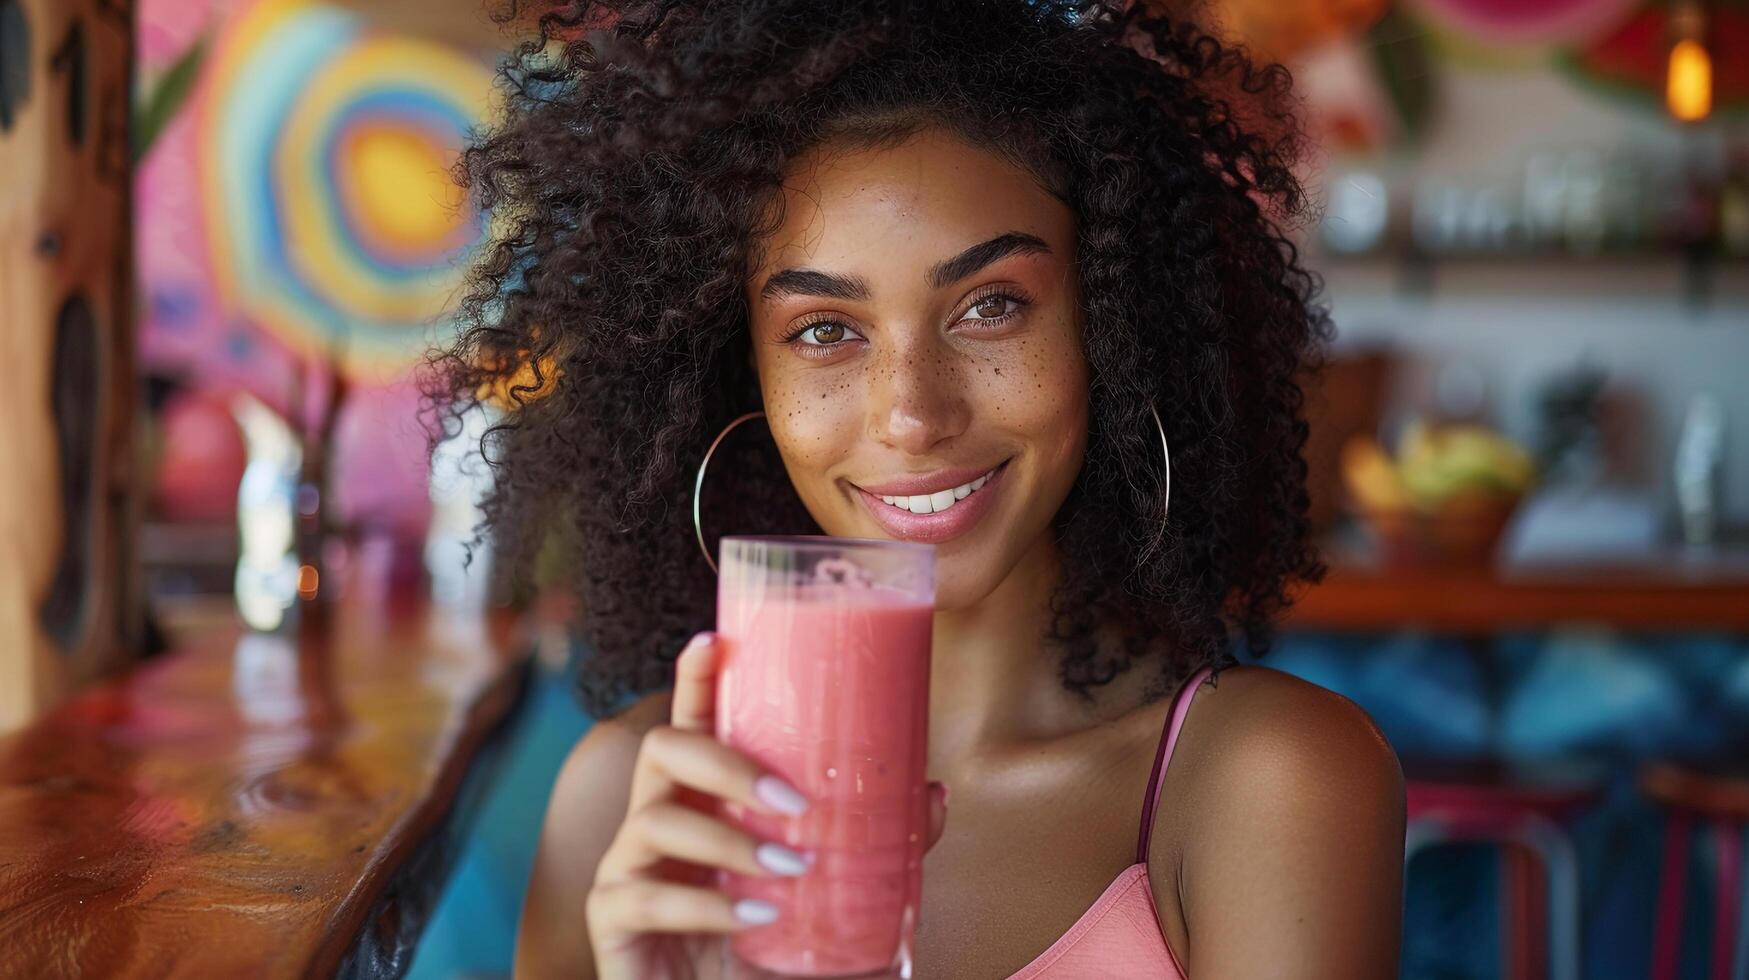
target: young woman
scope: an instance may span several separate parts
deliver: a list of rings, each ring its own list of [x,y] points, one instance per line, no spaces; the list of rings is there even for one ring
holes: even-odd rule
[[[463,170],[495,223],[495,246],[476,271],[463,334],[446,359],[439,401],[451,420],[494,391],[514,405],[486,445],[500,478],[487,510],[501,548],[563,540],[588,642],[580,690],[600,720],[573,751],[556,783],[521,921],[517,975],[628,978],[710,976],[722,935],[770,919],[771,907],[732,901],[711,886],[713,870],[794,874],[808,859],[717,820],[712,798],[773,810],[806,805],[794,789],[710,737],[718,649],[709,634],[715,586],[691,525],[692,482],[707,448],[732,419],[762,409],[713,458],[703,504],[707,531],[927,539],[939,554],[928,750],[936,817],[915,952],[917,977],[1383,978],[1396,973],[1403,824],[1402,780],[1393,753],[1363,713],[1344,699],[1262,667],[1232,665],[1235,644],[1263,653],[1291,583],[1323,573],[1306,536],[1300,370],[1315,363],[1330,328],[1282,227],[1300,211],[1286,75],[1177,21],[1114,1],[670,0],[560,7],[511,65],[507,118],[468,153]]]

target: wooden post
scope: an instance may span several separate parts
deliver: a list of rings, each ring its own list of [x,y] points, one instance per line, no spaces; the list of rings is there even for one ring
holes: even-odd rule
[[[132,319],[129,118],[133,28],[132,0],[0,0],[0,184],[0,397],[0,733],[38,714],[80,685],[124,662],[139,643],[142,608],[133,554],[139,475],[132,472],[130,431],[135,421]]]

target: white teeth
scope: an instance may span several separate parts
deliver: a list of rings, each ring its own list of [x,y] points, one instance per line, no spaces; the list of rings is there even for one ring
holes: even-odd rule
[[[918,514],[928,514],[944,511],[979,489],[987,483],[991,474],[986,474],[973,481],[950,489],[922,495],[880,495],[880,499],[887,504]]]

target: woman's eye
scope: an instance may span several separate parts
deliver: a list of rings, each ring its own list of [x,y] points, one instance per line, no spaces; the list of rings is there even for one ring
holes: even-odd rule
[[[978,300],[968,311],[964,319],[983,321],[999,320],[1017,311],[1022,304],[1013,297],[1003,294],[996,294]]]
[[[836,321],[825,321],[803,327],[793,338],[805,346],[822,347],[837,345],[848,339],[857,339],[861,337],[844,324]]]

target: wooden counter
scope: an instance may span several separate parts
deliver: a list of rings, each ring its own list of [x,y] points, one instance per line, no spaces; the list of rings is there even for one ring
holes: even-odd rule
[[[344,611],[330,630],[297,641],[225,628],[68,702],[33,725],[0,740],[0,977],[278,977],[382,974],[400,970],[448,865],[437,843],[473,760],[517,699],[526,647],[516,623],[506,616],[459,618],[423,611],[388,620]]]

